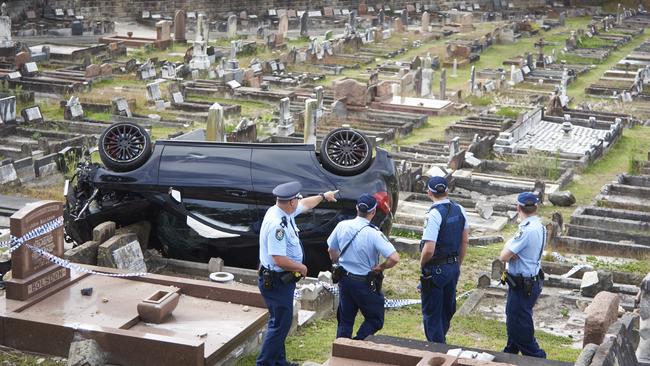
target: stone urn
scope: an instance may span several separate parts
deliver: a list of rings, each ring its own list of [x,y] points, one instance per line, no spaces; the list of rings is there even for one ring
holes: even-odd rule
[[[177,288],[172,288],[168,290],[161,290],[157,291],[150,296],[140,302],[137,306],[137,310],[140,317],[144,322],[158,324],[162,323],[168,319],[178,304],[180,299],[180,295]]]
[[[128,38],[132,38],[133,34],[134,33],[130,31],[128,32],[127,33]]]

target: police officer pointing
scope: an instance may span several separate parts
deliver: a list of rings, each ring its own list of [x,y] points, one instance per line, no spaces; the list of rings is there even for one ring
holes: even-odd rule
[[[339,277],[339,290],[340,298],[337,313],[338,326],[337,331],[337,337],[351,338],[355,319],[359,309],[365,318],[354,338],[362,340],[378,331],[383,327],[384,319],[384,297],[381,291],[381,282],[383,278],[383,271],[396,265],[399,260],[399,255],[388,239],[371,222],[376,213],[377,203],[376,199],[370,194],[362,194],[357,202],[357,218],[340,222],[328,238],[328,244],[330,257],[333,263],[338,263],[340,267],[334,275]],[[379,255],[387,259],[383,263],[379,263]]]
[[[544,276],[541,270],[541,258],[545,243],[546,230],[537,214],[538,197],[532,192],[523,192],[518,197],[517,211],[521,221],[518,232],[505,246],[500,255],[500,260],[507,263],[507,271],[502,278],[502,282],[508,282],[508,291],[506,309],[506,323],[508,339],[504,352],[516,354],[520,352],[524,355],[542,358],[547,358],[544,350],[540,348],[534,336],[533,308],[542,290]]]
[[[324,200],[336,202],[335,196],[338,191],[330,191],[311,197],[303,199],[299,192],[302,187],[300,183],[295,181],[279,185],[273,189],[273,194],[277,197],[276,204],[268,209],[264,217],[260,231],[259,245],[260,249],[259,256],[261,266],[258,286],[269,310],[268,329],[260,352],[257,361],[257,366],[293,365],[297,364],[287,362],[285,351],[285,340],[288,334],[292,321],[295,284],[299,279],[307,275],[308,268],[302,263],[304,258],[304,251],[299,238],[299,232],[294,219],[298,215],[315,207]]]
[[[460,272],[460,267],[466,254],[469,237],[469,225],[464,208],[448,199],[448,184],[446,179],[442,177],[431,177],[427,185],[428,190],[427,194],[433,203],[426,215],[421,243],[421,255],[420,262],[422,273],[420,286],[424,329],[427,340],[431,342],[445,343],[445,337],[450,326],[450,322],[456,310],[456,287]]]

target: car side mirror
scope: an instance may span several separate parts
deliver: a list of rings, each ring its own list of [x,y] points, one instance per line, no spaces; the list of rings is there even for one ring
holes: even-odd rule
[[[171,187],[170,187],[169,191],[169,195],[171,199],[175,202],[180,204],[182,201],[182,196],[180,192],[180,191],[177,190]]]

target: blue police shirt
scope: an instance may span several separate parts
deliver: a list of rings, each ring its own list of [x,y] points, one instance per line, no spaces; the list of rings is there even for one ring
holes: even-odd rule
[[[285,270],[276,265],[273,259],[272,255],[282,256],[286,256],[290,259],[299,263],[303,262],[303,249],[298,236],[299,232],[294,219],[298,215],[302,212],[303,206],[299,204],[296,211],[290,215],[286,213],[276,205],[269,208],[264,217],[260,231],[259,247],[260,245],[259,258],[261,265],[274,271],[281,272]],[[282,218],[286,218],[284,223]]]
[[[436,242],[438,239],[439,230],[442,223],[442,218],[439,211],[434,206],[450,203],[450,200],[447,198],[437,202],[434,202],[431,209],[427,213],[425,217],[424,227],[422,239],[424,241],[429,241]],[[461,212],[465,219],[464,229],[469,229],[469,221],[466,213],[464,208],[460,205],[459,205]]]
[[[546,230],[538,216],[534,215],[527,218],[520,223],[518,232],[507,243],[505,247],[518,256],[518,259],[511,259],[508,263],[508,272],[514,275],[533,276],[539,274],[541,254],[545,244],[545,236]]]
[[[339,264],[344,267],[347,271],[357,275],[367,275],[379,262],[379,255],[387,257],[396,251],[394,247],[381,231],[372,226],[368,226],[370,222],[365,218],[357,216],[356,218],[339,222],[327,240],[329,249],[336,250],[340,252],[346,245],[350,245],[341,258],[339,258]],[[350,239],[359,231],[355,239],[350,243]]]

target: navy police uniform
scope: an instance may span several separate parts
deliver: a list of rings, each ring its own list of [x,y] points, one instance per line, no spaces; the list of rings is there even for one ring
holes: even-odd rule
[[[293,219],[302,212],[302,207],[299,203],[296,211],[289,215],[276,205],[269,208],[264,217],[260,231],[259,247],[260,245],[259,258],[261,266],[258,286],[268,308],[269,313],[268,328],[264,341],[257,360],[257,366],[290,365],[286,360],[285,341],[291,326],[293,315],[293,304],[296,281],[301,278],[292,272],[286,272],[274,263],[272,255],[286,256],[295,262],[302,263],[304,256],[303,248],[299,238],[299,231]],[[272,192],[278,199],[287,200],[298,197],[301,186],[299,182],[290,182],[276,187]]]
[[[338,263],[343,269],[339,284],[339,306],[337,310],[337,318],[338,322],[337,337],[351,338],[355,319],[359,310],[363,314],[364,320],[353,339],[363,339],[375,333],[383,327],[384,319],[384,296],[380,289],[373,288],[368,277],[379,262],[379,256],[388,257],[396,251],[394,247],[381,231],[364,217],[358,216],[353,219],[340,222],[327,240],[329,249],[340,252],[345,250],[339,259]],[[377,200],[369,194],[364,194],[358,199],[357,208],[360,212],[371,212],[377,208]]]
[[[544,248],[546,231],[538,215],[532,215],[523,220],[519,225],[519,229],[515,236],[506,244],[506,248],[518,256],[508,262],[509,283],[506,310],[506,321],[508,340],[503,352],[516,354],[520,352],[524,355],[542,358],[546,358],[546,353],[538,344],[534,336],[533,308],[542,290],[543,284],[543,272],[541,272],[541,258]],[[523,192],[518,197],[518,204],[522,206],[533,206],[538,204],[538,197],[531,192]]]
[[[463,207],[448,199],[444,199],[434,203],[426,214],[421,245],[421,251],[426,241],[435,241],[435,250],[433,256],[422,269],[421,284],[421,293],[423,320],[424,329],[427,340],[431,342],[445,343],[445,336],[450,326],[450,322],[456,310],[456,287],[460,272],[459,256],[462,243],[463,231],[469,228],[467,217]],[[435,193],[444,193],[447,189],[447,181],[441,177],[432,177],[428,183],[428,189]]]

